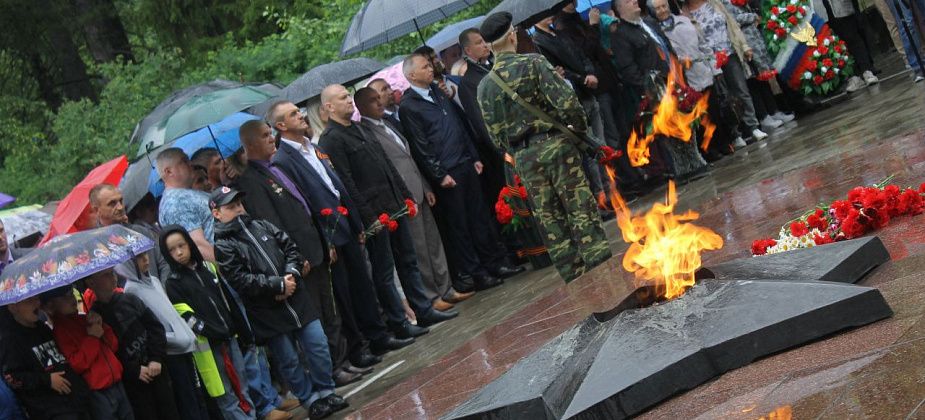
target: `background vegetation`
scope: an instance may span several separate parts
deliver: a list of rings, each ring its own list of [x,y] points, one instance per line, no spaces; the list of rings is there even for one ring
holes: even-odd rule
[[[127,144],[136,123],[174,90],[213,79],[226,79],[245,82],[276,82],[283,86],[316,65],[339,60],[340,44],[352,18],[362,5],[362,0],[2,0],[0,8],[0,96],[0,191],[19,197],[18,204],[38,203],[61,198],[93,167],[124,153],[133,158],[137,146]],[[418,35],[411,35],[360,54],[385,61],[397,55],[407,54],[419,45]],[[450,23],[486,13],[500,0],[484,0],[462,13],[423,30],[425,38]]]

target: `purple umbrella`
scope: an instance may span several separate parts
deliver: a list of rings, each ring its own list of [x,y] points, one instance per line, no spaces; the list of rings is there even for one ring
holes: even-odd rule
[[[12,196],[0,192],[0,208],[2,208],[16,201],[16,198]]]

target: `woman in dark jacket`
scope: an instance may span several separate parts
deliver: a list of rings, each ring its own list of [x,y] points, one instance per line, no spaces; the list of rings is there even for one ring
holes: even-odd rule
[[[177,224],[163,227],[159,240],[161,251],[170,268],[170,272],[165,281],[167,294],[174,305],[191,309],[181,311],[181,315],[188,323],[196,334],[207,338],[224,388],[224,394],[216,396],[216,402],[226,418],[253,418],[255,409],[247,391],[244,360],[236,338],[242,339],[247,345],[252,339],[253,335],[227,284],[211,270],[186,230]],[[227,363],[233,365],[233,370],[226,369]]]

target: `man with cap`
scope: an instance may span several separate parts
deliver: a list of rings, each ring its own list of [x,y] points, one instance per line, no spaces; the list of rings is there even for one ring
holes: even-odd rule
[[[520,104],[502,88],[501,82],[529,104],[580,135],[587,129],[586,115],[576,94],[543,56],[536,54],[516,54],[517,38],[510,13],[502,12],[487,16],[480,29],[484,40],[491,43],[495,56],[495,64],[491,73],[479,83],[478,98],[484,119],[495,145],[514,157],[516,169],[531,198],[535,215],[545,232],[544,241],[554,265],[567,283],[611,257],[611,253],[591,191],[583,172],[580,148],[586,148],[555,128],[553,124]]]

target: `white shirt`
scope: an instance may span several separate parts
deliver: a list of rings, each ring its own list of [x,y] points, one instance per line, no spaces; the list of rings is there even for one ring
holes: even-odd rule
[[[281,141],[291,146],[300,152],[300,153],[321,178],[330,191],[340,199],[340,193],[335,187],[323,163],[318,157],[316,152],[315,145],[306,139],[305,144],[293,141],[285,138],[281,138]]]
[[[412,84],[411,88],[426,100],[432,103],[436,103],[433,99],[430,94],[430,89],[428,88],[421,88],[416,86]]]
[[[388,124],[386,124],[381,120],[377,120],[367,117],[363,116],[362,118],[377,126],[384,128],[385,130],[400,147],[403,151],[406,149],[404,144],[400,137],[396,134]]]

